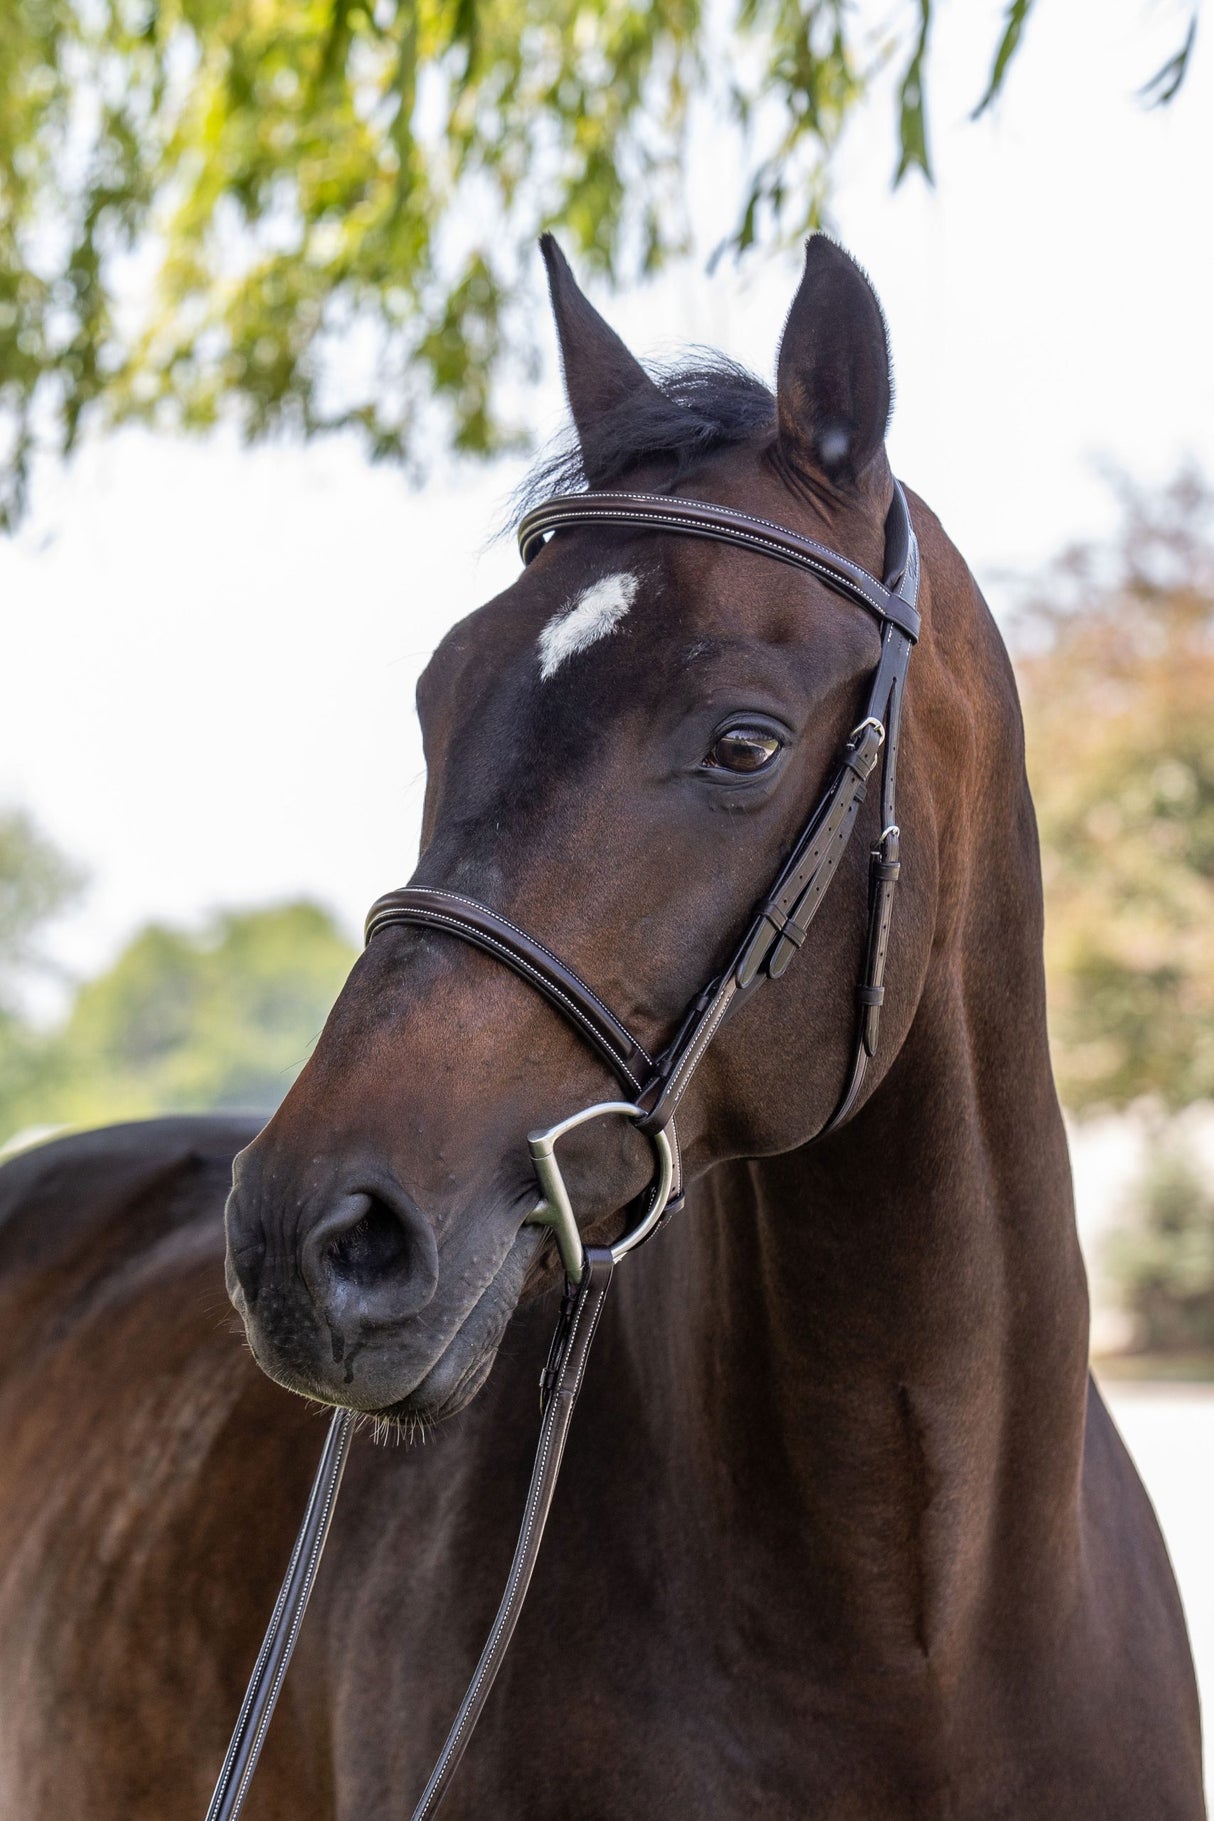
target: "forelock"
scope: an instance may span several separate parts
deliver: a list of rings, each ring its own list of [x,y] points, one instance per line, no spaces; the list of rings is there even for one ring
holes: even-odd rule
[[[776,432],[776,401],[770,389],[742,366],[710,350],[703,350],[694,359],[650,370],[657,389],[630,398],[602,413],[580,442],[571,430],[540,458],[512,499],[512,520],[554,495],[611,485],[639,467],[665,468],[664,484],[674,486],[707,455]]]

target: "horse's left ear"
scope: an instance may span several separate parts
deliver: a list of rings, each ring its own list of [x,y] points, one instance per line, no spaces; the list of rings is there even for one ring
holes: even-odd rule
[[[778,358],[778,414],[780,447],[794,469],[823,476],[837,488],[856,490],[869,480],[884,479],[875,466],[882,457],[891,400],[890,358],[884,318],[875,293],[858,265],[828,237],[819,233],[808,240],[802,280],[785,325]]]

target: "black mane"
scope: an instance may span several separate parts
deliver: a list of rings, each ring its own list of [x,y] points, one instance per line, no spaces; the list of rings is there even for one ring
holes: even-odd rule
[[[631,396],[600,416],[584,444],[569,430],[538,460],[513,497],[514,518],[553,495],[612,484],[636,467],[667,464],[666,484],[674,485],[709,453],[775,431],[776,402],[770,389],[741,365],[707,349],[695,361],[649,369],[657,389]]]

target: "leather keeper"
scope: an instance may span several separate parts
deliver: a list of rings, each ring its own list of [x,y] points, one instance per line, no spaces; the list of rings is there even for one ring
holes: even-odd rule
[[[795,908],[793,913],[784,919],[779,931],[781,939],[792,944],[794,948],[800,948],[808,937],[809,924],[802,924],[796,920],[796,913]]]
[[[741,955],[734,968],[735,984],[740,992],[751,986],[760,973],[782,931],[782,927],[765,908],[760,911]],[[773,928],[778,933],[773,936]]]
[[[783,910],[778,900],[769,898],[760,907],[757,915],[763,919],[779,934],[783,934],[790,921],[790,914]]]
[[[859,793],[862,795],[868,779],[872,774],[880,747],[870,736],[869,740],[854,748],[846,748],[841,761],[843,766],[854,773],[859,781]]]

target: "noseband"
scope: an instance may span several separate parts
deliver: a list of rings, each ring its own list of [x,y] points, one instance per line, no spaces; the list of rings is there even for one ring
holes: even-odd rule
[[[503,1599],[474,1676],[412,1821],[427,1821],[443,1800],[509,1643],[532,1575],[585,1365],[615,1262],[646,1239],[683,1201],[683,1186],[674,1117],[700,1062],[728,1016],[767,981],[781,978],[802,945],[847,847],[873,772],[882,763],[881,832],[870,856],[868,932],[858,987],[853,1057],[839,1099],[817,1137],[835,1130],[854,1108],[877,1046],[894,893],[901,867],[895,795],[902,701],[910,653],[919,633],[919,550],[903,491],[896,481],[886,523],[882,582],[847,558],[789,529],[718,504],[670,495],[588,492],[554,498],[526,515],[517,530],[521,557],[529,565],[554,536],[582,527],[620,525],[715,540],[774,558],[808,573],[878,619],[882,643],[862,718],[846,736],[823,794],[752,916],[728,966],[687,1006],[661,1053],[652,1057],[580,976],[550,949],[489,906],[441,888],[406,887],[377,899],[366,921],[366,942],[390,926],[413,925],[445,933],[478,947],[512,969],[563,1015],[612,1072],[629,1098],[584,1108],[528,1140],[543,1195],[525,1222],[553,1228],[566,1274],[566,1294],[541,1383],[542,1425],[524,1519]],[[244,1802],[315,1576],[348,1450],[354,1413],[336,1411],[301,1530],[206,1819],[236,1821]],[[655,1155],[655,1176],[627,1232],[613,1247],[584,1246],[556,1156],[556,1142],[574,1127],[608,1114],[628,1117],[648,1136]]]

